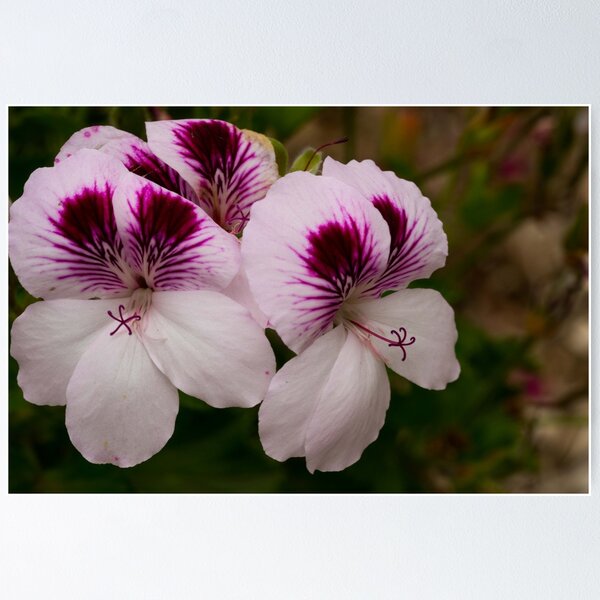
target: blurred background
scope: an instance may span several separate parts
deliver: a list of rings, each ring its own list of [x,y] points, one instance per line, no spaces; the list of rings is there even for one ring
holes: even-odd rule
[[[9,491],[14,492],[467,492],[588,492],[588,109],[579,107],[463,107],[440,108],[392,107],[106,108],[22,108],[9,108],[9,193],[12,200],[19,198],[29,174],[38,167],[51,166],[60,147],[72,133],[88,125],[109,124],[144,137],[144,121],[162,118],[220,118],[274,137],[284,144],[292,161],[301,151],[347,136],[349,141],[323,151],[341,161],[370,158],[399,176],[416,182],[439,214],[450,242],[447,266],[415,286],[437,288],[455,309],[459,334],[457,353],[463,369],[460,378],[441,393],[420,389],[390,371],[392,398],[384,427],[358,463],[340,473],[307,473],[303,458],[279,463],[263,454],[257,432],[257,408],[217,410],[183,394],[174,436],[162,451],[146,462],[130,469],[87,463],[70,443],[64,424],[64,407],[36,407],[25,402],[16,381],[17,363],[9,359]],[[11,269],[9,285],[9,322],[34,300],[20,286]],[[279,366],[294,355],[269,331]]]

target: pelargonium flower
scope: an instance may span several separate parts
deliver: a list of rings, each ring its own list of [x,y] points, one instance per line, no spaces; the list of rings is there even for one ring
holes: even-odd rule
[[[308,470],[339,471],[356,462],[366,447],[378,437],[390,400],[390,388],[385,366],[424,388],[441,389],[458,377],[460,369],[454,350],[457,334],[452,309],[437,291],[426,289],[405,289],[409,282],[426,277],[446,262],[447,240],[441,224],[430,203],[413,184],[381,170],[372,161],[339,163],[329,158],[325,160],[322,177],[300,172],[289,174],[274,184],[263,201],[255,203],[242,243],[242,256],[256,300],[284,342],[298,354],[274,376],[259,412],[259,433],[266,454],[281,461],[291,457],[306,457]]]
[[[147,459],[160,450],[172,435],[178,408],[177,388],[216,407],[253,406],[262,400],[275,368],[274,356],[264,333],[245,308],[220,293],[237,273],[240,261],[238,240],[214,223],[201,208],[180,196],[126,170],[122,163],[100,152],[84,149],[52,168],[37,169],[26,183],[23,196],[11,206],[9,247],[12,264],[23,286],[33,295],[45,300],[29,306],[13,324],[11,353],[19,363],[18,381],[27,400],[38,405],[66,405],[66,426],[73,443],[89,462],[131,466]]]
[[[74,133],[61,149],[55,160],[58,164],[82,148],[97,149],[120,160],[130,171],[181,195],[201,207],[215,222],[226,230],[240,234],[248,220],[251,204],[262,198],[279,175],[273,145],[266,136],[249,130],[242,130],[224,121],[209,119],[151,121],[146,124],[148,143],[129,133],[110,126],[91,126]],[[241,270],[224,293],[247,307],[262,326],[267,326],[266,318],[258,309],[249,289],[246,274]]]
[[[133,135],[110,126],[92,126],[78,131],[64,144],[54,162],[60,162],[82,148],[97,149],[118,159],[131,171],[183,196],[199,205],[215,222],[226,230],[240,232],[248,219],[251,205],[262,198],[279,176],[273,145],[266,136],[249,130],[241,130],[232,124],[224,121],[211,119],[186,119],[182,120],[165,120],[146,123],[148,143]]]

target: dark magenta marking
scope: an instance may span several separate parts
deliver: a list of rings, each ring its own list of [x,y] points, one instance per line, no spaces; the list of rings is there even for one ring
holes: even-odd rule
[[[107,183],[103,188],[96,187],[84,188],[78,193],[63,200],[60,205],[58,218],[48,217],[56,233],[63,238],[64,242],[53,242],[54,246],[68,253],[71,257],[53,259],[59,263],[63,263],[68,272],[59,279],[79,279],[84,285],[82,291],[94,290],[119,291],[127,287],[125,283],[126,277],[124,272],[123,245],[118,233],[112,205],[113,188]]]
[[[132,143],[128,150],[126,150],[123,162],[128,170],[134,173],[184,197],[193,202],[198,203],[196,195],[188,184],[179,174],[160,159],[146,147],[145,143]]]
[[[251,204],[263,196],[270,185],[261,180],[260,164],[250,142],[244,138],[242,132],[231,124],[216,120],[204,120],[183,123],[173,129],[176,144],[180,149],[181,154],[187,165],[201,177],[199,194],[202,205],[217,223],[229,229],[234,221],[239,221],[239,211],[246,215]]]
[[[410,220],[404,209],[386,195],[382,195],[372,198],[373,204],[378,210],[388,225],[391,237],[390,251],[387,268],[371,289],[376,289],[382,292],[409,281],[412,275],[420,270],[425,266],[430,244],[423,244],[424,232],[416,233],[416,228],[418,223],[416,219]]]
[[[155,188],[147,184],[137,192],[135,199],[129,202],[129,207],[134,218],[127,229],[131,242],[128,247],[134,267],[146,276],[138,278],[139,287],[149,287],[153,289],[190,289],[190,282],[197,273],[198,269],[207,270],[207,266],[198,265],[197,258],[193,251],[213,239],[214,235],[208,232],[198,214],[197,208],[190,202],[165,190]]]
[[[378,274],[378,256],[375,250],[375,241],[373,233],[366,223],[361,225],[347,214],[343,222],[333,221],[322,224],[318,229],[309,233],[307,237],[308,245],[304,252],[294,251],[305,267],[305,275],[296,275],[290,280],[290,284],[301,284],[304,288],[302,292],[297,294],[294,306],[306,317],[305,330],[312,328],[321,332],[327,329],[344,301],[358,285],[372,281]]]
[[[311,232],[308,236],[309,245],[305,256],[302,257],[309,274],[320,279],[324,282],[324,288],[331,289],[343,300],[355,286],[369,277],[376,275],[376,258],[374,254],[374,242],[372,234],[367,225],[360,226],[353,218],[349,217],[343,222],[333,221],[321,225],[317,231]],[[316,284],[317,288],[323,287]]]

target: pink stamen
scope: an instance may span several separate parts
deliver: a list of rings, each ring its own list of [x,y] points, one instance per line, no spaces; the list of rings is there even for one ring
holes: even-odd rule
[[[390,331],[391,334],[397,337],[397,340],[392,340],[374,332],[357,322],[350,319],[351,323],[367,333],[383,341],[387,342],[389,347],[398,347],[402,349],[403,354],[402,361],[405,361],[407,357],[405,346],[412,345],[415,341],[415,337],[411,335],[409,341],[405,341],[407,337],[407,332],[404,327],[400,327],[396,330],[394,329]]]
[[[132,335],[132,331],[128,323],[134,320],[140,320],[142,317],[134,313],[133,315],[127,318],[123,315],[124,305],[119,305],[119,317],[117,317],[109,310],[107,312],[110,317],[119,323],[115,330],[110,333],[111,336],[115,334],[120,328],[123,324],[127,328],[128,332],[128,335]]]

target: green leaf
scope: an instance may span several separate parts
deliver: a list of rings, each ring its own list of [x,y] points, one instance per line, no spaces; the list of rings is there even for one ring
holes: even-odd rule
[[[288,161],[288,154],[286,149],[282,143],[277,140],[273,138],[269,138],[269,139],[273,146],[278,167],[279,175],[283,176],[287,173]]]
[[[298,155],[292,164],[289,172],[300,171],[307,171],[313,174],[317,174],[322,164],[323,155],[320,151],[315,153],[315,149],[308,147],[299,155]]]

